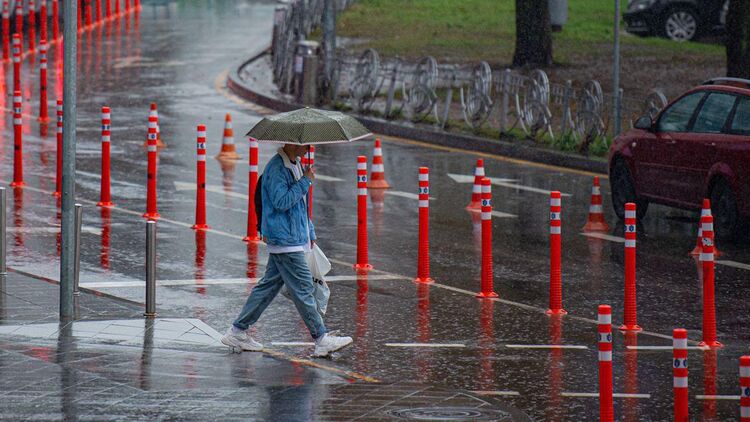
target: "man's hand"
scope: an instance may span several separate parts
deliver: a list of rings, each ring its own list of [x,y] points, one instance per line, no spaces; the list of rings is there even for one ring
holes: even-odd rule
[[[304,174],[304,176],[305,176],[312,181],[315,179],[315,174],[314,170],[311,165],[310,167],[308,167]]]

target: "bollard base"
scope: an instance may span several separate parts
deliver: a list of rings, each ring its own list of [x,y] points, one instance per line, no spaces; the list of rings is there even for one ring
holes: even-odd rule
[[[369,264],[356,264],[352,266],[354,267],[353,268],[359,272],[365,272],[369,271],[373,269],[373,266]]]
[[[418,277],[413,280],[415,283],[426,284],[430,284],[434,283],[434,280],[429,277]]]
[[[152,313],[148,312],[144,312],[143,316],[149,318],[153,318],[157,316],[157,313],[155,312]]]
[[[142,216],[142,217],[152,221],[157,220],[160,218],[160,214],[157,212],[153,213],[144,213]]]
[[[25,182],[22,181],[18,182],[15,181],[9,184],[10,187],[19,188],[23,187],[26,185]]]
[[[210,229],[210,226],[206,224],[195,224],[191,226],[191,229],[196,230],[206,230]]]
[[[721,342],[717,341],[713,341],[709,342],[701,341],[698,346],[701,348],[708,349],[720,349],[724,347],[724,346]]]
[[[610,232],[610,227],[606,222],[602,221],[588,221],[581,231],[586,232]]]
[[[628,325],[624,324],[617,328],[621,331],[634,332],[639,332],[643,330],[640,326],[636,324],[632,325]]]
[[[566,310],[562,309],[548,309],[545,313],[548,315],[567,315],[568,313]]]
[[[101,201],[97,203],[96,206],[100,207],[111,208],[115,206],[115,204],[111,202],[108,201],[104,202],[105,201]]]
[[[240,160],[243,158],[235,151],[229,151],[225,152],[220,152],[215,158],[220,161],[231,161]]]
[[[499,298],[499,296],[496,292],[492,291],[493,292],[480,292],[475,295],[476,298],[488,299],[493,298]]]
[[[242,239],[243,242],[261,242],[262,240],[262,238],[257,236],[253,237],[247,236]]]

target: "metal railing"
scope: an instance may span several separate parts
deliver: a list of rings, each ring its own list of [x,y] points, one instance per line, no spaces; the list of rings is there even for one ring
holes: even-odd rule
[[[545,138],[551,141],[572,138],[578,151],[587,155],[590,145],[597,139],[607,142],[614,129],[613,95],[604,93],[598,81],[591,80],[578,87],[571,82],[552,83],[545,72],[539,69],[523,74],[510,69],[493,69],[484,60],[473,67],[439,64],[435,58],[427,56],[414,64],[394,58],[383,60],[375,49],[367,49],[357,56],[343,55],[335,60],[331,80],[322,72],[317,72],[318,89],[334,106],[390,119],[405,118],[415,122],[427,122],[443,130],[453,126],[463,126],[470,131],[503,134],[517,130],[532,139],[539,140]],[[283,92],[292,92],[294,88],[295,47],[321,22],[323,0],[299,0],[277,8],[272,61],[274,80]],[[623,127],[632,126],[639,116],[647,114],[652,116],[667,104],[667,99],[661,91],[654,88],[644,100],[622,97]],[[353,1],[337,0],[337,11],[346,7]]]

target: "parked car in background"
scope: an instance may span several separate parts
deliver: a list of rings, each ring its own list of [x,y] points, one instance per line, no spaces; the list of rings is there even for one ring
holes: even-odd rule
[[[710,198],[717,236],[724,238],[736,238],[744,233],[750,214],[750,80],[730,78],[716,78],[688,91],[664,108],[655,118],[641,117],[633,128],[615,139],[609,151],[610,180],[613,206],[619,218],[623,218],[625,202],[636,202],[638,218],[643,218],[650,202],[686,209],[697,210],[701,208],[703,198]]]
[[[631,33],[644,36],[651,35],[663,36],[675,41],[690,41],[701,35],[723,30],[726,22],[726,16],[730,0],[630,0],[626,11],[623,17],[626,24],[626,30]]]

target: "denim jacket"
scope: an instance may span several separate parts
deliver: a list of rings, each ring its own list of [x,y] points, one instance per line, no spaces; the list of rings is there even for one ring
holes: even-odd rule
[[[298,246],[305,245],[316,238],[313,223],[309,220],[306,196],[313,181],[304,176],[295,181],[291,168],[292,164],[282,149],[269,161],[264,170],[261,191],[263,205],[261,231],[266,239],[266,244],[274,246]]]

